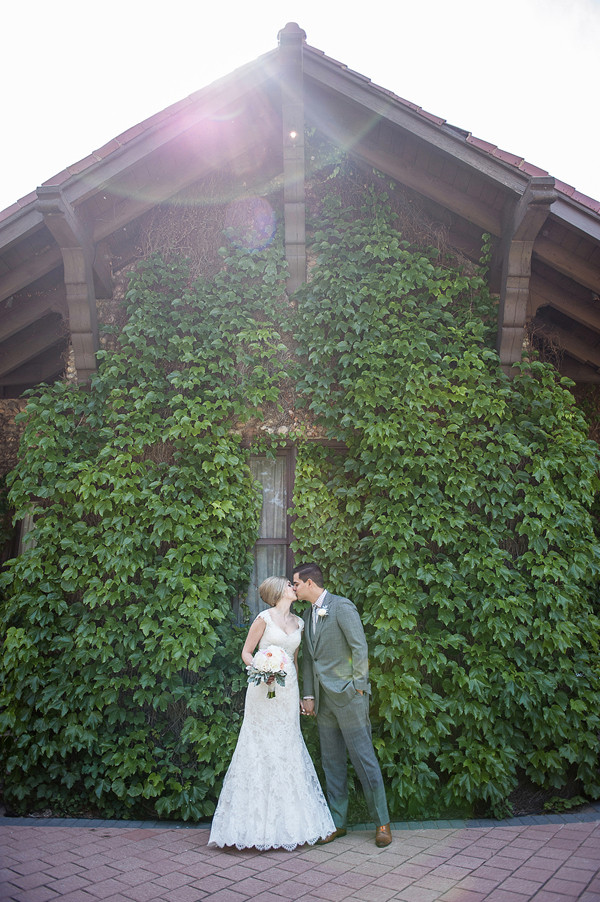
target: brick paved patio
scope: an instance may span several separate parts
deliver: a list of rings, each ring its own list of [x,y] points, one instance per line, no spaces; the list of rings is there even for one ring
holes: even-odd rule
[[[139,902],[296,902],[392,902],[482,902],[568,902],[600,902],[600,805],[594,805],[582,816],[526,818],[502,822],[446,822],[429,825],[397,824],[392,846],[381,851],[374,846],[372,831],[361,827],[326,847],[304,847],[293,852],[226,851],[207,849],[208,830],[205,826],[133,825],[120,822],[52,821],[0,818],[0,901],[5,902]]]

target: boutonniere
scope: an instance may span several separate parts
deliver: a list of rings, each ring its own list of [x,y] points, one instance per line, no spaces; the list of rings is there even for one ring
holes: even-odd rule
[[[322,606],[318,609],[317,616],[320,618],[324,618],[329,615],[328,614],[328,610],[326,606]]]

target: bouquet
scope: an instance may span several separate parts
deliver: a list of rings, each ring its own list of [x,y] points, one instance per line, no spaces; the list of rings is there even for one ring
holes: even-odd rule
[[[248,675],[248,684],[258,685],[262,682],[266,682],[271,678],[280,685],[284,686],[287,673],[287,669],[290,665],[290,659],[283,649],[273,644],[263,649],[259,649],[254,656],[252,663],[246,667]],[[268,687],[267,698],[275,698],[275,686],[273,682]]]

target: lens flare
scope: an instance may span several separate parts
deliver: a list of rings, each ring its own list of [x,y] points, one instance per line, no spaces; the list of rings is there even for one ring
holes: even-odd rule
[[[238,199],[230,203],[226,209],[225,218],[226,235],[234,246],[248,250],[259,250],[268,246],[274,237],[276,226],[275,214],[269,202],[264,198],[255,196]]]

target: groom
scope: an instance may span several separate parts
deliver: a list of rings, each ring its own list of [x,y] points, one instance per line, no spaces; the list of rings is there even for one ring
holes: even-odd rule
[[[317,716],[323,767],[325,772],[327,796],[336,830],[319,842],[323,844],[345,835],[348,804],[347,769],[348,753],[362,785],[370,815],[377,825],[375,842],[380,848],[389,845],[392,840],[383,780],[372,744],[369,711],[368,653],[364,630],[356,607],[349,599],[331,594],[324,589],[322,572],[315,563],[295,567],[293,583],[298,599],[310,602],[310,608],[304,613],[305,635],[303,672],[304,694],[301,710],[304,714]]]

